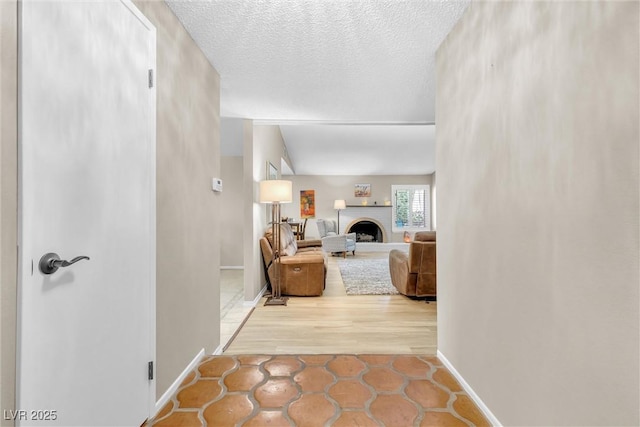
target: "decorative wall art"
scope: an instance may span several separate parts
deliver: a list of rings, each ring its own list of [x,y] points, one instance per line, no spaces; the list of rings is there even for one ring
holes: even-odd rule
[[[355,197],[371,197],[371,184],[355,184]]]
[[[315,217],[315,190],[300,190],[300,216],[302,219]]]

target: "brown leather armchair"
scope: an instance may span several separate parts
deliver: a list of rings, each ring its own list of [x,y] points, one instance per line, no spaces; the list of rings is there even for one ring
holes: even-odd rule
[[[326,268],[327,260],[320,240],[296,240],[291,227],[286,223],[281,225],[280,237],[281,241],[280,260],[281,267],[280,274],[281,294],[295,296],[322,296],[326,281]],[[270,283],[275,278],[275,266],[272,262],[273,255],[271,227],[260,240],[260,242],[266,274]]]
[[[437,293],[436,270],[436,232],[418,232],[410,244],[408,253],[398,250],[392,250],[389,255],[389,262],[391,278],[393,285],[397,288],[400,293],[408,296],[425,297],[435,297]]]

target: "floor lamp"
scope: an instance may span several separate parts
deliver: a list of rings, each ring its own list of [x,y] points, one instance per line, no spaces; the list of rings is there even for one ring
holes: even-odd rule
[[[337,230],[337,234],[340,234],[340,227],[339,223],[340,217],[340,210],[346,209],[346,201],[344,200],[335,200],[334,203],[334,209],[338,210],[338,215]]]
[[[272,241],[273,255],[272,262],[274,266],[274,275],[272,283],[272,296],[267,299],[264,305],[287,305],[287,297],[282,297],[281,292],[281,265],[280,261],[281,239],[281,216],[280,203],[292,203],[292,182],[285,180],[266,180],[260,182],[260,193],[259,195],[260,203],[270,203],[271,207],[272,219],[271,223],[272,229]]]

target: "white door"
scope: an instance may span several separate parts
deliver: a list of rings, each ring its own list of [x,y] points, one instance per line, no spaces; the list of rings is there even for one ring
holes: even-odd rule
[[[155,28],[129,1],[84,2],[24,0],[20,12],[20,222],[20,256],[17,420],[19,425],[109,426],[140,425],[149,415],[155,395],[155,382],[148,379],[148,364],[155,356],[155,88],[149,88],[149,74],[155,67]],[[40,271],[39,262],[46,253],[56,253],[65,261],[80,256],[90,257],[46,275]]]

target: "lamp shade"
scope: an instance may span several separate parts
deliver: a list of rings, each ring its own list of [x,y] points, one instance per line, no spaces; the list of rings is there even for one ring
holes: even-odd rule
[[[335,200],[334,203],[334,209],[338,209],[338,210],[342,209],[346,209],[346,201],[344,200]]]
[[[260,182],[259,195],[260,203],[272,203],[276,202],[281,203],[292,203],[292,182],[287,180],[265,180]]]

